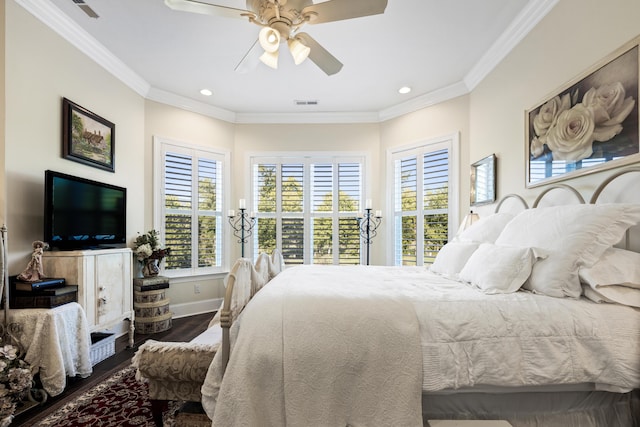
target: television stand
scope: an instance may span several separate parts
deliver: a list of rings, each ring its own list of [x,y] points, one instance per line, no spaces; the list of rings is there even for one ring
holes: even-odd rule
[[[78,303],[85,309],[90,332],[100,332],[106,330],[111,330],[119,336],[127,332],[127,325],[129,336],[129,346],[133,348],[134,338],[134,320],[132,278],[132,252],[130,248],[121,248],[107,249],[102,248],[94,250],[54,251],[45,251],[42,258],[44,271],[48,276],[65,278],[67,284],[78,284]],[[125,320],[129,322],[126,326]]]

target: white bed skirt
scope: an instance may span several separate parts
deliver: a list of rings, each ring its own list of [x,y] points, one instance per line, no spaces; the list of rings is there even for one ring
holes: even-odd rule
[[[478,419],[494,419],[506,420],[514,427],[640,427],[640,389],[627,393],[614,393],[598,391],[584,392],[569,392],[549,393],[543,392],[505,393],[423,394],[422,406],[424,425],[428,426],[428,420],[452,419],[463,420]]]

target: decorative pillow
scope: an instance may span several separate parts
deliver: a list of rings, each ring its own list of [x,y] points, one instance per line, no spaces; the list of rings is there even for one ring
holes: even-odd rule
[[[511,213],[503,212],[505,213],[497,213],[484,217],[482,217],[454,239],[454,241],[458,241],[486,243],[494,243],[508,222],[512,220],[515,215]]]
[[[438,253],[434,262],[430,267],[430,271],[452,278],[457,278],[457,275],[464,266],[471,255],[478,247],[479,243],[467,242],[460,242],[452,241],[443,246]]]
[[[619,242],[627,229],[640,221],[640,204],[589,204],[587,205],[571,205],[537,208],[523,211],[507,224],[495,243],[501,245],[535,247],[543,249],[548,254],[547,258],[538,262],[534,265],[530,276],[524,287],[538,293],[558,297],[568,296],[578,298],[582,292],[578,274],[579,267],[590,267],[599,259],[606,249]]]
[[[522,286],[529,276],[533,265],[540,256],[534,249],[525,247],[498,246],[490,243],[482,243],[471,256],[459,274],[459,278],[479,288],[487,294],[506,293],[516,292]]]
[[[628,306],[640,308],[640,289],[636,289],[624,286],[610,285],[612,286],[601,287],[596,290],[587,285],[583,285],[585,297],[595,302],[600,303],[604,302],[609,303],[617,303]]]
[[[595,289],[601,286],[619,285],[633,288],[640,289],[640,253],[634,252],[627,250],[612,247],[607,249],[599,260],[591,267],[581,267],[579,270],[579,277],[581,282],[590,286]]]

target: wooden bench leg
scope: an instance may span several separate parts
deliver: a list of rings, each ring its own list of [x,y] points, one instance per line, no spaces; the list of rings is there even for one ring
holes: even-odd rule
[[[151,399],[151,409],[154,422],[157,427],[162,427],[163,423],[162,419],[163,413],[168,410],[168,400],[161,400]]]

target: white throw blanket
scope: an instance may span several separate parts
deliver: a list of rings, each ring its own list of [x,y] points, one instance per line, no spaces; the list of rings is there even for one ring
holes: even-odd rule
[[[253,298],[232,329],[232,357],[225,373],[225,381],[220,384],[220,359],[216,356],[203,386],[203,404],[215,426],[387,426],[391,425],[422,426],[421,407],[422,360],[418,323],[411,301],[392,292],[388,285],[371,282],[367,274],[351,274],[348,286],[330,279],[334,268],[318,268],[300,267],[285,271]],[[234,343],[239,327],[242,332]]]

